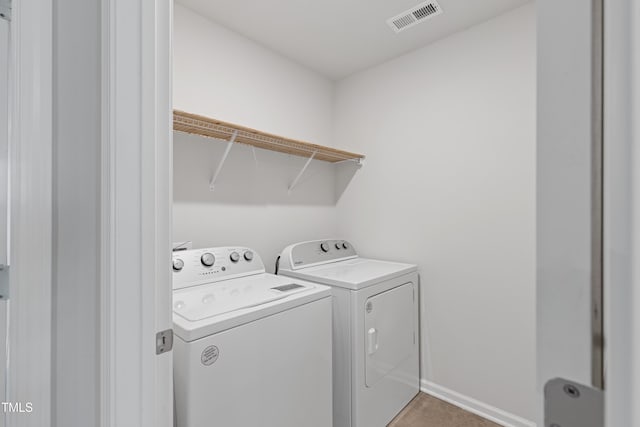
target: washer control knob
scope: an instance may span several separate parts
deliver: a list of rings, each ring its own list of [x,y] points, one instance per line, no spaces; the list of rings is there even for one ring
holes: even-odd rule
[[[230,260],[235,263],[236,262],[238,262],[240,258],[240,256],[237,251],[236,253],[235,251],[230,254]]]
[[[184,264],[183,260],[177,258],[173,260],[173,270],[177,272],[182,270],[184,266]]]
[[[248,251],[244,252],[244,259],[247,261],[252,261],[254,256],[253,252],[251,251]]]
[[[342,249],[342,245],[341,247],[340,243],[335,243],[335,248],[338,250]]]
[[[326,253],[327,252],[329,251],[329,247],[328,243],[324,242],[320,245],[321,250]]]
[[[208,253],[204,253],[201,257],[201,263],[205,266],[209,267],[213,265],[215,262],[215,257],[212,253],[206,252]]]
[[[342,246],[344,249],[348,249],[349,247],[349,246],[347,242],[343,242],[342,245]]]

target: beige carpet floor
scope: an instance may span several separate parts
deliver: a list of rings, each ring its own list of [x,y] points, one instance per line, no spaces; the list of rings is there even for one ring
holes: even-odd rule
[[[387,427],[501,427],[496,424],[485,419],[421,392],[418,394]]]

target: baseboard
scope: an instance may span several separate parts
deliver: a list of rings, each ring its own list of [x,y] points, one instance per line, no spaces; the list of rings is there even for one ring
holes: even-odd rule
[[[536,423],[487,404],[436,384],[425,380],[421,380],[421,390],[425,393],[489,420],[505,427],[536,427]]]

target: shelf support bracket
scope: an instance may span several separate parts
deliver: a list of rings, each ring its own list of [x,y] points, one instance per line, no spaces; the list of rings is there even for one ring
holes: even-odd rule
[[[215,187],[215,183],[219,175],[226,160],[239,131],[235,130],[232,135],[226,146],[225,151],[217,167],[210,181],[209,186],[210,191],[214,191]]]
[[[299,180],[306,170],[313,159],[317,153],[317,150],[315,150],[308,159],[303,167],[293,181],[288,188],[288,193],[290,194],[291,192],[297,184]]]

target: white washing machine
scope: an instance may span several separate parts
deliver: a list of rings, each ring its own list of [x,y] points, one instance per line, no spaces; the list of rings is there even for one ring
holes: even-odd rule
[[[328,287],[288,277],[266,274],[262,259],[251,249],[238,247],[225,247],[177,252],[173,254],[174,385],[177,427],[196,427],[213,426],[236,427],[262,426],[269,427],[329,427],[332,422],[332,368],[331,293]]]
[[[281,253],[278,269],[279,274],[331,286],[333,295],[333,311],[334,393],[333,397],[334,427],[385,427],[419,391],[419,336],[418,313],[418,268],[414,265],[360,258],[351,244],[343,240],[327,240],[297,243],[288,247]]]

